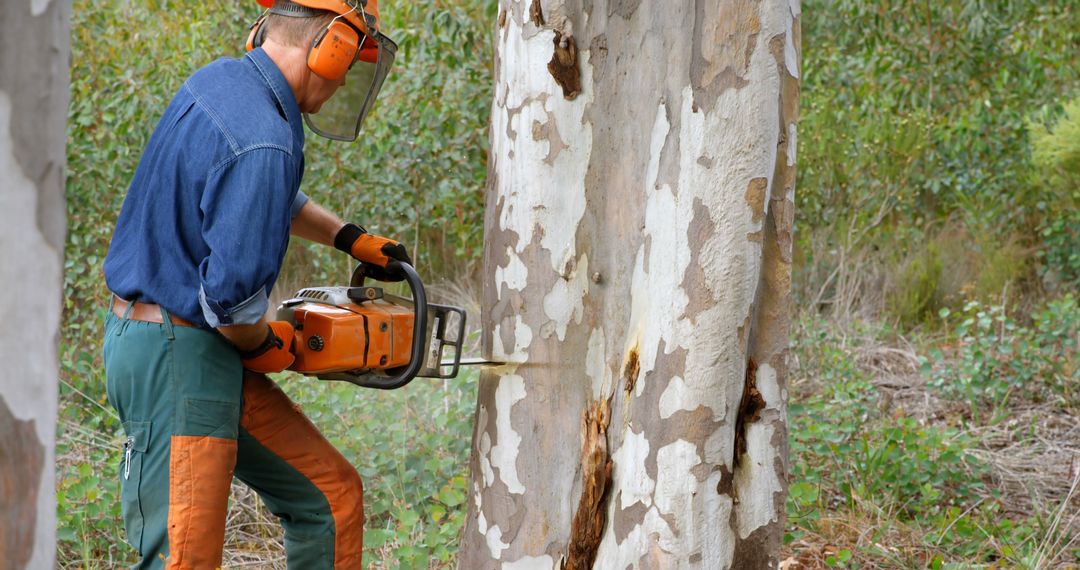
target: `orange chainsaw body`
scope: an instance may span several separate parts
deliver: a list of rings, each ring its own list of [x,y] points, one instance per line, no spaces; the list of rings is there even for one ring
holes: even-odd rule
[[[289,322],[294,328],[296,358],[290,370],[325,380],[346,381],[366,388],[393,389],[403,386],[416,377],[447,379],[456,377],[460,365],[462,344],[465,337],[465,312],[461,308],[428,303],[423,283],[413,267],[405,262],[395,263],[395,267],[403,276],[412,295],[412,299],[385,293],[380,287],[364,287],[365,264],[357,264],[349,286],[311,287],[302,289],[278,307],[277,320]]]
[[[314,375],[335,372],[366,369],[384,369],[404,366],[409,363],[415,321],[413,311],[405,307],[379,300],[356,304],[330,305],[307,303],[297,307],[293,313],[296,332],[296,359],[290,369],[301,373]]]

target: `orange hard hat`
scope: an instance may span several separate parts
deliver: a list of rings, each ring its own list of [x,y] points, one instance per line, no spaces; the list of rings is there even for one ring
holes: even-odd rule
[[[366,35],[371,35],[379,28],[378,0],[286,0],[293,3],[316,10],[323,10],[338,14],[357,29]],[[272,8],[276,0],[257,0],[258,4],[266,8]],[[372,29],[369,30],[369,23]]]

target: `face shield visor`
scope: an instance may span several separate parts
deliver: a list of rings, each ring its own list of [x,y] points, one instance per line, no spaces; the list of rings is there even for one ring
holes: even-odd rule
[[[391,68],[396,55],[397,45],[391,40],[378,32],[365,38],[354,62],[345,76],[344,83],[322,106],[317,114],[304,114],[305,120],[311,130],[319,135],[333,140],[352,141],[358,137],[363,122],[373,107],[383,84]]]

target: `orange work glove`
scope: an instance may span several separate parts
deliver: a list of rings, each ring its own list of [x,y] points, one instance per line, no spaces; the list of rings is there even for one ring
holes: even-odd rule
[[[260,346],[250,351],[240,351],[244,368],[257,373],[271,373],[283,371],[291,365],[295,359],[295,334],[292,325],[285,321],[269,321],[267,337]]]
[[[386,271],[388,264],[392,261],[399,261],[412,265],[412,261],[403,245],[396,241],[383,237],[370,234],[363,228],[354,224],[346,224],[337,234],[334,241],[335,247],[349,254],[357,260],[368,264],[366,275],[380,281],[399,281],[403,279],[403,275],[397,272]]]

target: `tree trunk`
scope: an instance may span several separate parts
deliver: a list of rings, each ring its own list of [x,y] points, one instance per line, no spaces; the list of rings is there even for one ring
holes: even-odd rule
[[[486,226],[483,340],[490,357],[513,363],[484,373],[481,381],[471,459],[472,491],[460,559],[461,569],[775,568],[783,531],[787,473],[786,366],[800,47],[799,0],[737,0],[689,2],[502,0],[498,23]]]
[[[62,286],[62,255],[65,237],[64,175],[69,66],[69,3],[64,0],[21,0],[0,2],[0,280],[5,292],[0,298],[0,364],[0,542],[0,567],[46,569],[54,567],[56,514],[53,467],[57,396],[57,343],[60,321]]]

